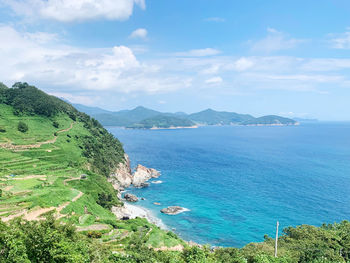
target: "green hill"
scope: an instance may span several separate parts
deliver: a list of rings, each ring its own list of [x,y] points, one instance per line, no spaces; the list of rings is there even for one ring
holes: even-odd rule
[[[297,123],[295,120],[279,116],[273,115],[267,115],[269,116],[265,116],[257,118],[251,120],[245,121],[241,124],[245,125],[287,125],[296,125]]]
[[[187,127],[191,127],[195,126],[195,123],[190,120],[182,118],[171,116],[161,115],[157,115],[157,116],[145,119],[138,123],[136,123],[130,126],[127,127],[130,128],[140,128],[144,129],[159,128],[166,128]]]
[[[241,114],[233,112],[219,111],[208,109],[197,113],[187,114],[183,112],[171,113],[164,113],[145,108],[140,106],[132,110],[126,110],[115,112],[106,111],[102,109],[93,107],[89,107],[81,105],[76,105],[79,109],[91,115],[106,126],[115,126],[133,128],[154,128],[187,127],[197,125],[295,125],[297,122],[291,119],[285,118],[280,116],[272,115],[256,118],[248,114]]]
[[[244,121],[253,120],[254,118],[253,116],[245,114],[240,114],[232,112],[225,112],[223,111],[221,112],[210,109],[208,109],[203,111],[189,115],[188,118],[192,120],[201,124],[208,125],[225,125],[238,124],[244,122]]]
[[[135,238],[144,238],[145,244],[155,247],[166,246],[173,246],[184,243],[175,235],[171,236],[166,232],[149,223],[144,219],[137,219],[120,222],[110,210],[111,206],[120,206],[124,204],[118,199],[118,193],[108,181],[108,176],[113,173],[120,162],[124,161],[124,151],[120,142],[109,133],[94,119],[85,114],[78,111],[71,105],[55,97],[48,95],[34,87],[24,83],[18,83],[11,89],[3,85],[0,86],[0,219],[13,225],[11,220],[21,216],[30,221],[37,220],[44,217],[47,213],[52,212],[61,223],[69,223],[75,225],[81,233],[95,232],[113,248],[123,249]],[[7,262],[2,260],[0,251],[0,262]],[[0,234],[0,248],[2,246]],[[44,260],[43,262],[57,262]]]

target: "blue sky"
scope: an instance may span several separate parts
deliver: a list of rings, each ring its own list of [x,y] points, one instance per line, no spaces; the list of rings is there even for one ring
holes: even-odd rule
[[[163,111],[177,111],[194,112],[209,108],[252,114],[258,116],[268,114],[278,114],[290,117],[318,118],[324,120],[350,120],[350,2],[343,0],[278,1],[274,0],[264,1],[252,0],[242,1],[220,0],[76,0],[0,0],[0,77],[5,84],[11,85],[16,81],[26,81],[54,95],[63,97],[73,102],[115,110],[130,108],[140,105]]]

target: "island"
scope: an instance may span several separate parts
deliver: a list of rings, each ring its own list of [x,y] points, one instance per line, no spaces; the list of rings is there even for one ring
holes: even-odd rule
[[[113,112],[94,107],[90,107],[78,104],[74,104],[75,107],[86,113],[91,115],[105,126],[114,126],[135,129],[168,129],[191,128],[196,128],[200,126],[209,126],[214,125],[218,126],[227,125],[240,125],[244,126],[248,125],[263,126],[283,126],[298,125],[299,123],[292,119],[275,115],[270,115],[259,117],[255,117],[248,114],[241,114],[233,112],[219,111],[211,109],[207,109],[200,112],[189,114],[182,112],[171,113],[165,112],[161,112],[139,106],[131,110],[124,110]]]

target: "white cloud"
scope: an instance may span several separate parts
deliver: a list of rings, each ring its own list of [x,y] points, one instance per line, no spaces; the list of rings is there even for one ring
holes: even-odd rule
[[[208,17],[210,18],[206,18],[205,21],[210,22],[224,22],[227,20],[221,17]]]
[[[331,41],[331,46],[336,49],[350,49],[350,32],[350,28],[348,28],[349,31],[345,32],[342,34],[335,36],[333,34],[333,38],[329,41]]]
[[[305,40],[299,39],[291,38],[286,34],[277,30],[272,28],[268,28],[266,33],[268,33],[266,37],[253,43],[251,48],[253,51],[260,52],[264,52],[269,53],[275,51],[290,49],[294,48],[299,44],[305,42]]]
[[[223,56],[215,56],[220,51],[208,49],[192,50],[185,56],[176,56],[172,54],[154,59],[143,61],[139,60],[131,48],[124,46],[118,46],[102,49],[82,48],[61,44],[66,42],[58,36],[43,32],[32,33],[20,32],[9,26],[0,25],[0,80],[10,85],[17,81],[26,81],[55,94],[61,93],[67,98],[68,94],[74,95],[73,100],[83,102],[88,95],[92,96],[104,94],[118,94],[118,99],[125,94],[131,95],[149,93],[154,94],[168,93],[180,90],[191,90],[191,92],[206,88],[217,87],[216,92],[237,93],[253,93],[257,90],[271,89],[278,90],[288,90],[296,92],[316,92],[323,94],[337,88],[346,88],[350,86],[350,82],[348,78],[350,74],[350,59],[316,58],[303,58],[283,56],[247,56],[243,57]],[[85,104],[92,103],[87,100]]]
[[[235,65],[235,69],[239,71],[244,71],[250,68],[254,65],[254,62],[251,60],[247,58],[241,57],[243,58],[238,59],[234,64]]]
[[[185,52],[181,52],[175,53],[176,56],[183,57],[201,57],[212,56],[217,55],[221,53],[221,51],[216,49],[210,48],[207,48],[203,49],[196,49]]]
[[[174,76],[164,73],[158,76],[162,66],[152,64],[142,63],[137,59],[131,49],[125,46],[116,46],[112,48],[102,49],[86,49],[63,45],[58,42],[50,42],[50,46],[42,42],[43,33],[39,33],[38,38],[34,32],[28,37],[28,33],[22,33],[9,26],[0,26],[0,62],[0,79],[5,82],[10,84],[16,81],[25,81],[45,87],[49,86],[57,92],[80,90],[89,90],[93,91],[110,90],[121,93],[140,92],[159,93],[188,87],[191,83],[190,78]]]
[[[145,9],[145,0],[3,0],[4,3],[11,7],[17,15],[29,17],[35,19],[39,18],[50,19],[62,22],[80,21],[87,20],[104,18],[110,20],[125,20],[132,16],[134,5],[138,5],[143,9]]]
[[[148,31],[147,30],[143,28],[138,28],[140,29],[137,29],[130,34],[130,38],[134,38],[135,39],[137,38],[142,39],[146,39],[148,34]]]
[[[223,82],[223,79],[219,76],[217,76],[206,80],[205,83],[210,84],[219,84]]]

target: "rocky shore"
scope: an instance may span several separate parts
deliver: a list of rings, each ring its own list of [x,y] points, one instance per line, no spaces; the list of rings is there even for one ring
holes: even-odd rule
[[[162,213],[170,215],[176,215],[187,211],[191,211],[189,209],[178,206],[169,206],[171,207],[164,208],[160,210]]]
[[[164,223],[158,218],[153,215],[152,212],[142,207],[134,205],[132,205],[128,203],[124,203],[124,206],[120,207],[112,207],[112,211],[116,216],[118,219],[123,220],[133,219],[137,217],[144,218],[146,218],[149,222],[154,224],[161,228],[161,229],[168,230],[168,229]]]
[[[108,180],[113,186],[116,190],[121,191],[131,186],[132,185],[139,188],[150,186],[149,185],[148,181],[153,178],[157,178],[160,176],[160,172],[155,169],[146,167],[139,164],[136,168],[134,173],[132,173],[129,157],[125,153],[123,162],[119,163],[119,164],[114,173],[109,176]]]

